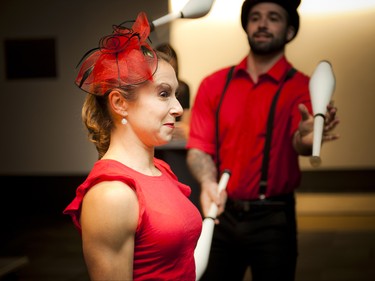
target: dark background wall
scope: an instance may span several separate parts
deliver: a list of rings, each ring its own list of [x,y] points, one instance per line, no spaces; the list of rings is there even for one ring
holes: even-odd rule
[[[85,94],[74,85],[74,80],[77,74],[76,66],[85,52],[98,46],[100,37],[112,33],[112,24],[119,24],[127,20],[135,20],[138,12],[143,11],[147,13],[149,20],[154,20],[168,13],[168,0],[142,0],[136,1],[124,0],[94,1],[84,0],[75,1],[43,0],[29,1],[25,0],[15,1],[2,0],[0,4],[0,96],[2,108],[0,114],[2,136],[0,140],[0,154],[2,158],[0,165],[0,175],[59,175],[87,173],[97,156],[94,147],[87,142],[86,132],[81,123],[80,111]],[[161,26],[150,35],[152,46],[169,40],[168,26]],[[9,49],[13,58],[15,46],[22,50],[21,41],[29,53],[22,58],[24,52],[18,51],[20,60],[9,60]],[[12,70],[18,72],[20,78],[8,77],[8,71],[16,62],[19,66]],[[54,59],[54,75],[47,75],[52,65],[47,63]],[[39,71],[39,77],[25,77],[24,73],[28,72],[32,75]],[[47,68],[46,73],[40,72],[43,67]]]

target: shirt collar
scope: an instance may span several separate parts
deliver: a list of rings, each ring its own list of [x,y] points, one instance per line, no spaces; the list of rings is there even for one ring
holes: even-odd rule
[[[281,82],[289,69],[291,68],[291,65],[287,60],[285,56],[282,56],[275,64],[265,75],[267,75],[271,77],[273,79],[278,82]]]
[[[288,70],[292,67],[290,63],[287,60],[285,56],[282,56],[268,72],[262,75],[263,76],[267,76],[269,77],[276,82],[281,82],[281,81],[286,74]],[[243,71],[247,73],[247,55],[235,68],[234,73],[235,76],[238,71]]]

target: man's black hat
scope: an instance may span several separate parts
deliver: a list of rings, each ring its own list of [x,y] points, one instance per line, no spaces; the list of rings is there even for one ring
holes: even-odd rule
[[[269,2],[277,4],[284,8],[288,13],[289,15],[289,19],[290,23],[295,29],[295,33],[293,38],[296,36],[299,28],[299,13],[298,15],[297,9],[301,2],[301,0],[245,0],[243,3],[242,7],[241,16],[241,23],[244,30],[246,31],[246,29],[248,21],[248,16],[251,9],[251,8],[257,4],[265,2]]]

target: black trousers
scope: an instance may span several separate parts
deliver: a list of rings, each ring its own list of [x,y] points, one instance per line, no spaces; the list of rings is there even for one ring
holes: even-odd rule
[[[283,196],[272,198],[265,202],[257,201],[234,201],[229,199],[226,205],[225,212],[219,217],[220,223],[215,226],[210,256],[207,268],[200,281],[242,281],[247,267],[251,266],[252,278],[253,281],[272,281],[276,280],[291,281],[295,279],[295,274],[297,258],[297,232],[294,194],[289,194]]]

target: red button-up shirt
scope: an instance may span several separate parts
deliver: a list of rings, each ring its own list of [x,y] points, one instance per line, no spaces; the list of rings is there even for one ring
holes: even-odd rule
[[[257,199],[259,195],[259,187],[268,115],[272,100],[277,91],[283,77],[292,66],[283,56],[268,72],[260,76],[257,83],[253,82],[247,71],[247,59],[243,59],[235,68],[232,79],[227,89],[220,111],[219,123],[220,141],[220,170],[231,169],[231,177],[227,186],[228,196],[234,199]],[[299,186],[301,176],[297,154],[294,149],[292,143],[293,135],[297,129],[301,118],[297,104],[304,103],[311,112],[311,105],[308,87],[309,77],[300,72],[296,72],[294,76],[285,82],[277,102],[269,162],[267,196],[274,196],[291,192]],[[210,154],[216,159],[215,130],[215,114],[229,69],[228,67],[215,72],[204,79],[199,87],[192,109],[189,139],[187,143],[187,148],[196,148]]]

